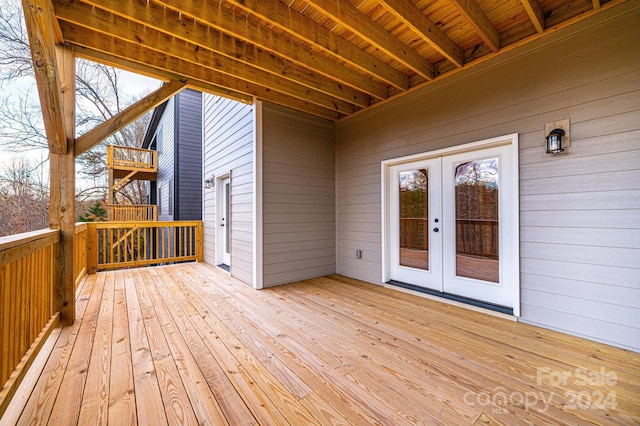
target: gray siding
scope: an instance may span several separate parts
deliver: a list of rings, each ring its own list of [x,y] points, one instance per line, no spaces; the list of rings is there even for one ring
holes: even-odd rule
[[[263,244],[264,274],[263,283],[264,287],[335,273],[335,182],[334,125],[326,121],[270,104],[263,103]]]
[[[229,172],[231,179],[231,272],[233,276],[249,284],[253,284],[253,186],[253,156],[254,138],[253,105],[247,105],[211,95],[203,94],[203,142],[204,177],[221,176]],[[212,188],[204,191],[204,226],[205,262],[215,265],[216,207],[216,189]]]
[[[202,220],[202,94],[197,91],[187,89],[177,95],[175,112],[176,118],[175,127],[177,148],[175,153],[176,157],[175,184],[175,220]]]
[[[158,220],[163,221],[174,220],[173,215],[169,215],[169,198],[170,192],[169,188],[173,183],[175,165],[174,161],[175,135],[174,131],[175,119],[174,115],[175,107],[175,97],[169,100],[156,130],[157,133],[161,133],[161,141],[158,139],[158,172],[157,179],[158,203],[160,207],[158,214]],[[175,198],[175,190],[173,194]]]
[[[381,187],[380,164],[382,160],[438,149],[517,132],[520,138],[521,320],[634,350],[640,350],[640,17],[637,10],[611,21],[611,11],[577,24],[579,31],[572,36],[562,29],[547,39],[534,42],[526,53],[511,52],[495,61],[488,61],[469,70],[337,125],[337,217],[338,273],[374,282],[381,281]],[[571,120],[571,146],[565,154],[552,157],[544,153],[545,123],[567,118]],[[353,254],[356,248],[364,249],[364,258],[358,261]],[[630,10],[635,6],[627,4],[617,9]]]

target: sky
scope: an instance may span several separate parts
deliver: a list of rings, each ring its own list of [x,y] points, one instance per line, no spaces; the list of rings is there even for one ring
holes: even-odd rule
[[[130,94],[151,92],[155,90],[160,86],[161,82],[144,76],[124,71],[121,70],[120,81],[124,93]],[[46,150],[17,153],[0,149],[0,167],[4,167],[15,158],[22,159],[27,159],[32,163],[39,163],[43,158],[47,158],[47,154]],[[21,79],[12,81],[3,85],[0,89],[5,96],[6,92],[17,94],[26,90],[31,86],[32,95],[37,96],[37,89],[32,78],[23,78]]]

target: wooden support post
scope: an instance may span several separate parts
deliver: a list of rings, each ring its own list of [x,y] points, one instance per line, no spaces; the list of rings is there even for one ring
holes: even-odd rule
[[[76,215],[75,202],[75,163],[74,146],[75,124],[75,56],[72,47],[56,45],[56,53],[58,66],[57,70],[60,83],[62,104],[64,115],[64,130],[66,137],[66,154],[50,152],[50,227],[60,229],[60,242],[56,246],[54,257],[54,282],[55,310],[60,312],[60,320],[63,325],[71,325],[75,319],[75,301],[74,252]],[[42,105],[44,111],[48,105]]]
[[[23,10],[42,110],[44,123],[50,151],[50,227],[60,230],[60,241],[55,247],[53,270],[54,277],[53,288],[55,303],[54,309],[60,312],[60,322],[64,325],[73,323],[75,315],[74,274],[75,212],[75,158],[74,153],[75,131],[75,56],[72,47],[63,46],[60,31],[53,13],[54,9],[51,0],[22,0]]]

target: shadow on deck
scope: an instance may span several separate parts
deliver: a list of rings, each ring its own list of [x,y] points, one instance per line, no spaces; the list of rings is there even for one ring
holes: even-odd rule
[[[54,330],[0,423],[67,425],[100,423],[153,425],[170,424],[419,424],[632,424],[640,422],[640,354],[483,314],[339,276],[313,279],[257,292],[210,265],[195,263],[105,272],[88,276],[79,292],[77,322],[71,327]]]

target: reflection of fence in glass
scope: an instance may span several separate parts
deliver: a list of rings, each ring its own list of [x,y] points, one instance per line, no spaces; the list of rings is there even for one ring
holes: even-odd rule
[[[475,256],[497,260],[499,252],[498,247],[499,236],[498,215],[498,158],[489,158],[460,164],[456,167],[455,182],[456,243],[456,250],[458,254]]]
[[[463,184],[456,186],[456,249],[458,254],[462,254],[497,259],[499,252],[498,194],[498,188],[480,184]]]
[[[161,224],[157,223],[137,224],[123,223],[106,225],[97,229],[97,243],[98,269],[168,263],[193,260],[197,259],[198,224],[174,222],[169,224]]]
[[[400,248],[419,250],[428,250],[428,203],[429,199],[428,192],[428,171],[425,169],[418,169],[414,170],[404,171],[399,173],[399,197],[400,233]]]
[[[424,250],[428,250],[428,233],[427,226],[428,218],[400,218],[400,247],[409,249]]]

